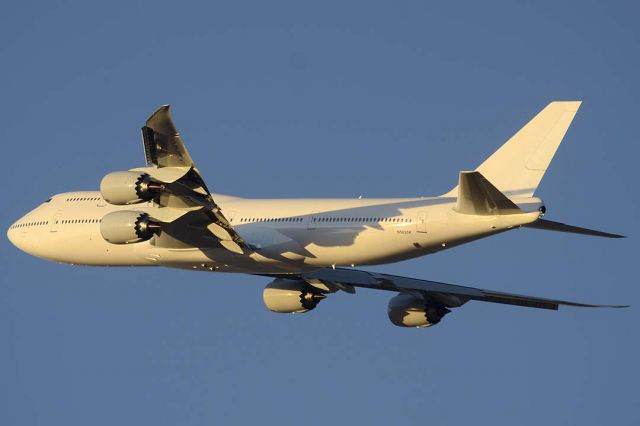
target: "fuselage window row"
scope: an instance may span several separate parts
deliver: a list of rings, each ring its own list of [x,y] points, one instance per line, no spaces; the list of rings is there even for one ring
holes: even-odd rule
[[[23,228],[25,227],[40,226],[49,224],[49,222],[47,221],[34,221],[36,222],[31,222],[11,225],[11,229]]]
[[[102,199],[99,197],[77,197],[73,198],[67,198],[66,200],[67,202],[80,201],[99,201]]]
[[[410,222],[410,219],[402,218],[348,218],[328,217],[326,218],[313,218],[313,222],[383,222],[406,223]],[[240,222],[301,222],[303,218],[241,218]],[[99,223],[102,219],[65,219],[67,220],[56,221],[56,223],[68,224],[75,223]],[[16,224],[11,227],[13,228],[20,228],[34,226],[48,225],[50,221],[39,221],[20,224]]]
[[[411,220],[407,218],[372,218],[326,217],[312,218],[312,222],[382,222],[405,223],[411,222]],[[241,218],[239,222],[301,222],[303,218]]]
[[[69,219],[67,220],[56,220],[55,223],[69,224],[86,223],[100,223],[102,219]],[[49,225],[51,223],[48,221],[37,221],[25,223],[15,224],[11,226],[11,229],[27,228],[28,227]]]
[[[97,223],[101,222],[101,219],[68,219],[66,220],[62,220],[61,223],[64,224],[68,224],[87,223]]]
[[[39,226],[48,224],[49,222],[42,221],[38,221],[38,222],[17,223],[16,224],[11,226],[11,229],[22,228],[26,228],[32,226]]]
[[[302,222],[303,218],[242,218],[241,217],[240,222]]]

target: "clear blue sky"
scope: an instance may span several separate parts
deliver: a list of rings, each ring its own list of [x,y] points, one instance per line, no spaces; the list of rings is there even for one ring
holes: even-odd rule
[[[473,423],[512,424],[640,425],[638,244],[639,228],[638,149],[640,37],[637,2],[419,2],[231,2],[24,2],[5,3],[0,18],[0,138],[3,147],[1,229],[54,193],[95,188],[104,174],[141,165],[143,159],[139,128],[155,107],[167,102],[194,158],[212,190],[249,197],[397,196],[436,195],[452,187],[460,170],[473,168],[552,99],[585,101],[538,192],[548,204],[548,218],[630,235],[627,240],[609,240],[530,230],[516,231],[429,257],[371,269],[380,271],[515,292],[597,303],[631,303],[632,309],[544,311],[472,302],[446,317],[440,326],[421,330],[392,327],[385,314],[389,293],[362,290],[357,296],[335,294],[308,315],[286,316],[269,313],[261,304],[264,278],[155,269],[102,269],[52,264],[23,254],[0,237],[0,425],[182,425],[270,423],[345,424]]]

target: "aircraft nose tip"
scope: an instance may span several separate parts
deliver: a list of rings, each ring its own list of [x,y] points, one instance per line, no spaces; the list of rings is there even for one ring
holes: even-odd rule
[[[14,231],[13,227],[14,229],[15,224],[12,224],[7,230],[6,234],[8,239],[14,246],[16,245],[15,240],[13,235]]]
[[[10,226],[7,230],[6,233],[8,239],[12,244],[14,246],[20,250],[26,252],[26,248],[25,246],[26,242],[24,237],[26,237],[20,233],[19,224],[25,219],[23,217]]]

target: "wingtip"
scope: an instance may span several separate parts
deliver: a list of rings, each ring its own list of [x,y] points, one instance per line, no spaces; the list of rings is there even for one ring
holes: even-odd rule
[[[608,233],[603,233],[604,235],[603,236],[607,238],[620,239],[628,238],[627,236],[618,234]]]
[[[596,308],[615,309],[630,308],[630,305],[616,305],[594,304],[588,304],[576,302],[570,302],[564,301],[557,304],[571,307],[586,308]]]
[[[549,104],[552,105],[557,105],[568,111],[577,111],[580,107],[583,101],[579,100],[575,100],[573,101],[554,101]]]

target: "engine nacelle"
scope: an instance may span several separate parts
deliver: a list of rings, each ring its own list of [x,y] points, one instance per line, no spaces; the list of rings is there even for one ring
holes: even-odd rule
[[[279,313],[303,313],[315,308],[320,301],[326,297],[326,296],[315,289],[302,280],[276,279],[267,285],[263,292],[263,298],[265,306],[271,311]]]
[[[119,171],[110,173],[104,176],[100,185],[100,191],[102,196],[108,203],[116,205],[129,205],[151,200],[158,191],[162,190],[162,184],[153,180],[147,173],[128,171]]]
[[[388,315],[390,320],[394,325],[402,327],[428,327],[439,323],[443,316],[451,311],[444,306],[426,302],[422,298],[418,298],[408,294],[401,293],[389,300],[388,309]]]
[[[148,240],[160,230],[161,225],[150,217],[147,213],[136,211],[116,211],[106,215],[101,219],[100,230],[103,238],[108,242],[114,244],[126,244],[135,243]]]

